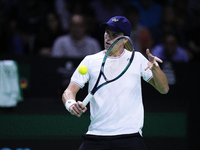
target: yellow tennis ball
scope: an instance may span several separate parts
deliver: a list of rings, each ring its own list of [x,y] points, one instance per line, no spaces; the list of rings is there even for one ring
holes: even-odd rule
[[[85,75],[88,71],[88,70],[87,66],[83,65],[80,65],[78,69],[78,70],[80,74]]]

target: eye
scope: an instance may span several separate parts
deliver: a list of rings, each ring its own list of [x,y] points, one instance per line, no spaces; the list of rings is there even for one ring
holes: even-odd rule
[[[118,34],[117,33],[113,33],[110,35],[114,38],[118,37]]]
[[[105,30],[106,33],[109,34],[110,34],[110,31],[109,30]]]

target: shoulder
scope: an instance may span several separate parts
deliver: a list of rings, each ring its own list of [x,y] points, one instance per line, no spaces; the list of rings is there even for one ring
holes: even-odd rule
[[[139,51],[135,51],[135,57],[142,57],[143,56]]]
[[[86,35],[85,38],[86,41],[92,43],[98,43],[98,41],[94,38],[90,36]]]
[[[158,53],[162,53],[164,50],[164,48],[162,44],[157,44],[159,45],[154,46],[151,51],[152,53],[153,54]]]
[[[134,57],[139,58],[141,58],[145,57],[141,52],[137,51],[135,51]]]
[[[152,55],[164,60],[165,58],[164,50],[164,46],[161,44],[156,45],[155,47],[153,47],[151,51]]]
[[[176,58],[178,60],[182,60],[186,62],[190,61],[189,60],[189,57],[187,52],[184,48],[178,47],[177,48],[174,58]]]
[[[187,54],[185,49],[179,46],[177,48],[177,53],[184,55],[186,55]]]
[[[103,58],[104,56],[104,51],[101,51],[94,54],[88,55],[83,59],[86,59],[88,61],[94,61],[98,58]]]
[[[94,52],[97,52],[101,51],[101,47],[99,42],[97,42],[99,41],[94,38],[90,36],[85,36],[84,40],[88,47],[90,49]]]
[[[92,67],[97,65],[101,64],[104,56],[104,52],[102,51],[99,52],[94,54],[88,55],[82,60],[82,63],[86,65],[87,67],[91,69]]]
[[[56,41],[65,41],[71,37],[68,35],[62,35],[58,37],[57,36]]]
[[[145,62],[145,64],[147,60],[148,61],[146,57],[140,52],[139,51],[135,51],[134,57],[133,62],[134,60],[134,64],[140,64]]]

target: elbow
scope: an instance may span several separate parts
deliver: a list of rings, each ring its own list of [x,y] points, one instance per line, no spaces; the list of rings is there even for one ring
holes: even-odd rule
[[[66,102],[66,91],[64,91],[62,95],[62,101],[64,105]]]
[[[169,86],[168,86],[159,92],[162,94],[167,94],[169,91]]]

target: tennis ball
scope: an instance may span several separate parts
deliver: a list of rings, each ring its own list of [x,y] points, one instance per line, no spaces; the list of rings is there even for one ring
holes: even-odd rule
[[[78,69],[78,70],[80,74],[85,75],[88,71],[88,70],[87,66],[83,65],[80,65]]]

